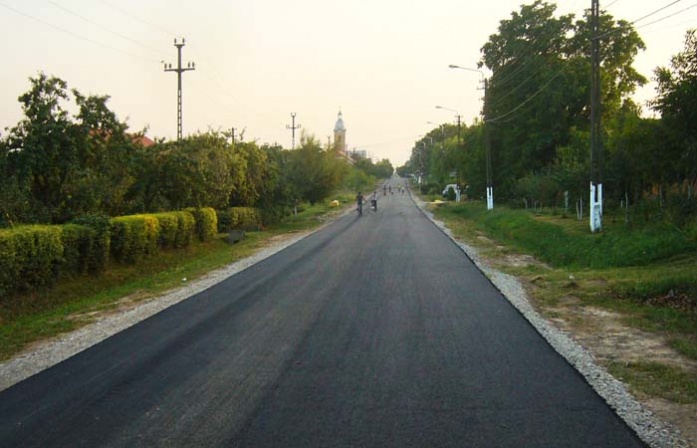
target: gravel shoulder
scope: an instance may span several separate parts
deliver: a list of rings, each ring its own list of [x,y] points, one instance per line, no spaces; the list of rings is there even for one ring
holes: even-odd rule
[[[456,243],[512,304],[561,355],[585,377],[588,382],[647,444],[654,448],[673,447],[693,448],[696,444],[687,442],[676,428],[661,421],[650,409],[659,409],[669,407],[669,403],[652,400],[651,406],[639,401],[630,394],[624,384],[614,378],[596,362],[596,355],[577,342],[575,336],[542,317],[532,305],[521,282],[513,276],[498,271],[480,257],[476,249],[456,240],[450,231],[427,210],[425,203],[414,197],[415,203],[431,220],[439,228]],[[183,287],[158,297],[134,304],[127,301],[116,311],[111,311],[95,317],[93,322],[73,332],[36,344],[18,356],[0,364],[0,391],[5,389],[84,350],[121,331],[251,266],[297,242],[320,229],[309,232],[293,234],[272,240],[269,246],[252,256],[210,273],[202,278],[188,283]],[[328,220],[327,224],[338,218],[341,214]]]

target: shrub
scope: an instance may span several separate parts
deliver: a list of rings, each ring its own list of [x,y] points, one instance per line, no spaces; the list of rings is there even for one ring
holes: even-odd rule
[[[60,275],[77,275],[86,273],[88,270],[89,259],[96,239],[96,231],[88,227],[75,224],[66,224],[61,226],[61,239],[63,247],[63,260],[61,264]]]
[[[162,248],[181,248],[189,245],[196,229],[195,220],[194,216],[190,212],[184,211],[175,212],[159,213],[152,215],[157,218],[159,225],[158,246]]]
[[[121,262],[131,263],[135,263],[146,256],[155,253],[158,247],[158,242],[159,226],[157,218],[153,215],[133,215],[131,216],[116,217],[111,220],[111,253],[114,259]]]
[[[59,274],[59,266],[63,259],[63,246],[61,242],[61,229],[57,226],[22,226],[11,229],[0,230],[0,296],[8,296],[37,289],[43,289],[52,286]]]
[[[195,223],[196,233],[200,241],[208,241],[214,238],[217,234],[217,215],[215,210],[211,208],[189,208],[185,210],[195,217]]]
[[[90,228],[94,231],[93,241],[87,259],[87,272],[91,274],[98,274],[103,273],[106,269],[110,251],[111,236],[110,231],[111,225],[110,218],[104,214],[87,214],[73,221],[73,223]]]
[[[260,210],[250,207],[233,207],[221,211],[217,211],[218,221],[218,232],[228,232],[235,229],[246,230],[258,230],[261,226],[262,222]]]

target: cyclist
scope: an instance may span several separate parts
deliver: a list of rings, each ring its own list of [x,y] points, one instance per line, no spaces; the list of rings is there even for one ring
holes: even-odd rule
[[[360,190],[356,196],[357,210],[360,216],[361,214],[362,216],[362,208],[364,200],[364,198]]]

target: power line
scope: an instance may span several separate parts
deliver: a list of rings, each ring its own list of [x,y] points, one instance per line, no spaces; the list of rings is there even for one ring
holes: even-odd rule
[[[100,2],[124,15],[129,17],[145,25],[157,30],[171,38],[177,36],[177,34],[173,33],[169,30],[145,20],[138,17],[121,8],[114,5],[104,0]]]
[[[150,51],[158,55],[158,56],[162,56],[162,51],[153,48],[143,44],[127,36],[116,31],[114,31],[102,25],[67,8],[57,3],[52,0],[47,0],[50,4],[59,9],[99,28],[107,32],[120,38],[128,41],[132,43]]]
[[[638,19],[634,20],[631,24],[635,24],[658,13],[682,1],[683,0],[675,0],[669,4],[654,11]]]
[[[1,2],[0,1],[0,6],[5,8],[15,13],[24,17],[35,21],[78,39],[82,40],[101,47],[115,51],[150,62],[154,62],[152,59],[114,47],[92,39],[69,30],[53,24],[47,21],[31,15],[16,9]]]
[[[685,12],[693,8],[697,7],[697,3],[693,5],[688,7],[669,15],[640,26],[636,29],[641,29],[649,26],[663,21]]]
[[[666,9],[682,1],[683,0],[674,0],[674,1],[654,11],[627,24],[628,25],[634,25],[641,21],[653,16]],[[593,38],[592,39],[596,40],[601,39],[613,34],[621,31],[626,28],[621,26],[613,30],[608,31],[600,35]],[[649,25],[643,25],[644,27]]]
[[[567,66],[565,64],[561,69],[556,72],[541,88],[520,104],[508,112],[504,114],[494,118],[487,118],[485,122],[488,123],[495,123],[509,116],[519,110],[533,99],[543,91],[565,70]]]

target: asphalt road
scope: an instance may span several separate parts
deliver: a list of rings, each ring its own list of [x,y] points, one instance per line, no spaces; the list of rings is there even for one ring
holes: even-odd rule
[[[0,446],[5,447],[184,447],[637,447],[645,446],[568,364],[531,327],[452,242],[421,214],[406,194],[381,197],[377,213],[365,208],[363,217],[352,214],[270,258],[61,363],[0,393]]]

